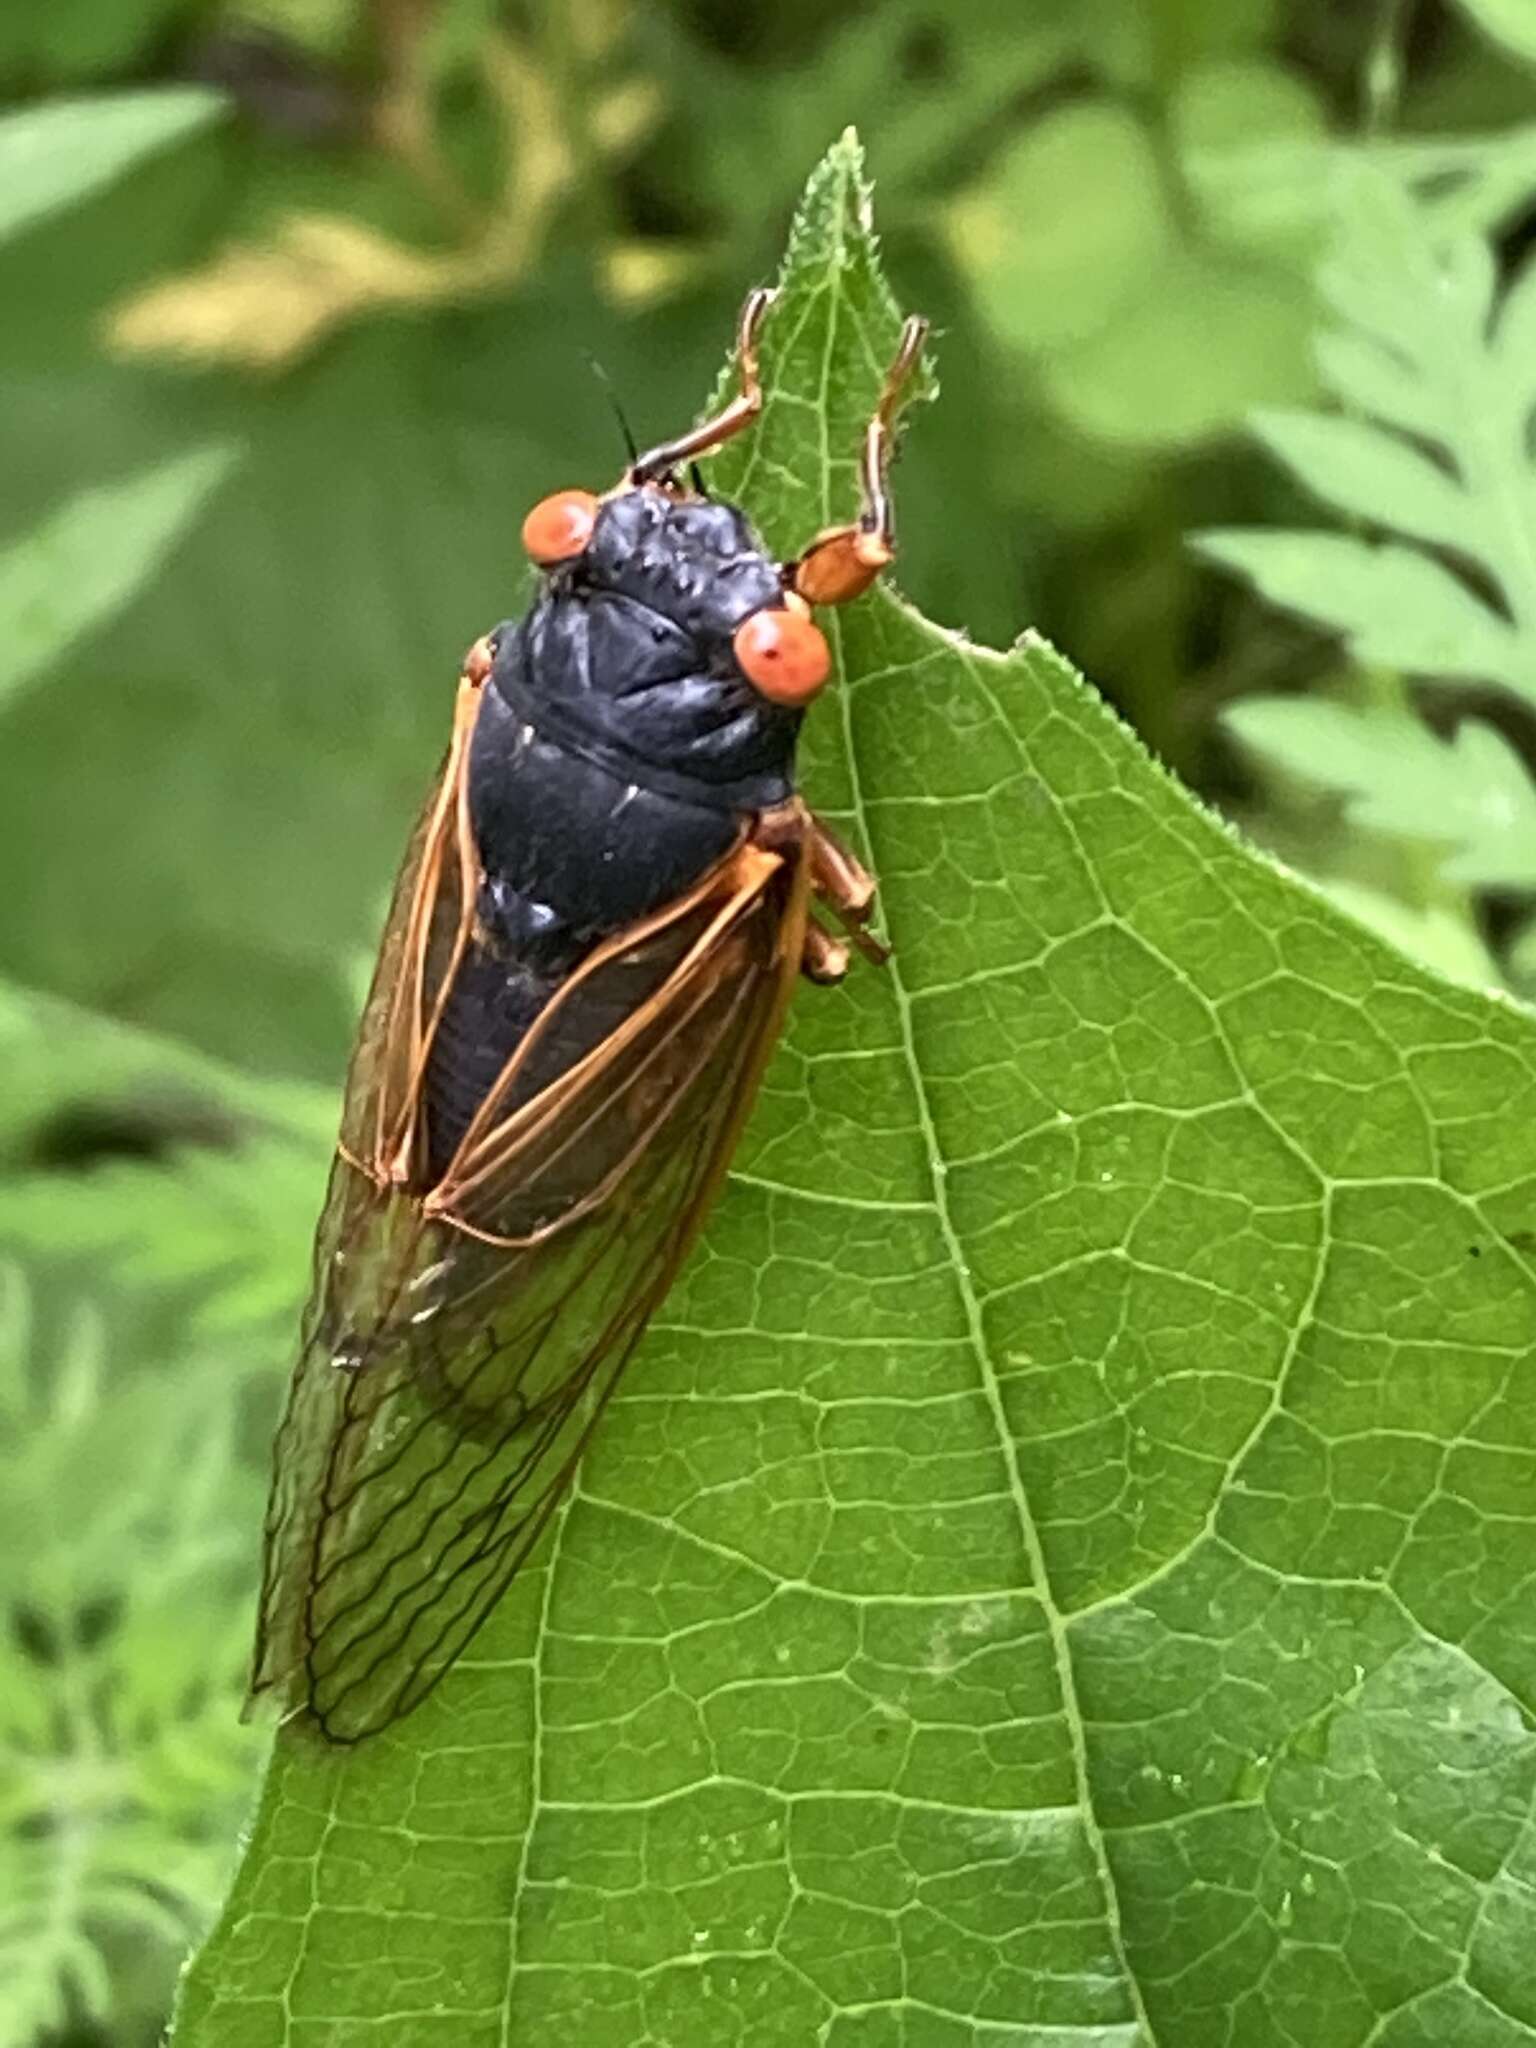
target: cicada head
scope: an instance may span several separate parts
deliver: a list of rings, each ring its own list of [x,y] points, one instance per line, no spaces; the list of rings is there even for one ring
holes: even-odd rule
[[[600,501],[580,491],[559,492],[539,502],[525,524],[525,542],[545,576],[532,612],[500,643],[494,680],[536,725],[551,717],[603,752],[632,764],[637,783],[653,783],[656,771],[697,785],[703,801],[723,790],[742,809],[780,803],[792,793],[794,747],[805,706],[831,673],[827,644],[740,508],[649,481],[622,487]]]

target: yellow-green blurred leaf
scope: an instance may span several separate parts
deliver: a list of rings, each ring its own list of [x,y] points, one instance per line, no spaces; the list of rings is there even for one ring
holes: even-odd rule
[[[1030,352],[1050,350],[1093,336],[1124,311],[1160,272],[1173,234],[1155,151],[1143,124],[1131,112],[1106,101],[1067,107],[1033,124],[949,211],[949,240],[985,316],[1005,343]]]
[[[1536,64],[1536,9],[1529,0],[1460,0],[1463,11],[1485,33],[1506,50]]]

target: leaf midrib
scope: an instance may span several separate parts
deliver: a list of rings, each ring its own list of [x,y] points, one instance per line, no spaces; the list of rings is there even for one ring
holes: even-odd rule
[[[1057,1603],[986,1336],[981,1308],[948,1199],[948,1162],[940,1141],[913,1030],[912,999],[905,985],[898,948],[886,964],[898,1017],[902,1057],[910,1085],[930,1184],[929,1197],[964,1314],[968,1341],[1004,1463],[1024,1551],[1045,1618],[1070,1747],[1077,1808],[1099,1883],[1109,1941],[1129,1998],[1132,2016],[1148,2048],[1156,2048],[1156,2039],[1125,1949],[1118,1893],[1091,1793],[1085,1736],[1065,1618]],[[816,414],[821,443],[821,520],[829,526],[834,517],[830,491],[831,452],[827,437],[832,363],[846,255],[845,214],[839,209],[836,232],[838,263],[828,288],[833,295]],[[834,614],[834,632],[844,681],[838,697],[853,819],[861,849],[873,856],[873,843],[852,719],[852,685],[842,661],[842,621]]]
[[[898,1016],[901,1051],[913,1098],[931,1189],[931,1204],[964,1314],[968,1342],[1003,1459],[1024,1553],[1046,1623],[1071,1753],[1076,1802],[1099,1883],[1109,1939],[1131,2003],[1132,2014],[1149,2048],[1156,2048],[1156,2040],[1124,1946],[1119,1899],[1092,1796],[1085,1738],[1065,1617],[1057,1603],[986,1336],[982,1311],[948,1199],[948,1162],[939,1139],[913,1029],[911,998],[903,980],[898,949],[886,964]],[[852,803],[861,841],[870,845],[870,833],[852,727],[850,690],[841,692]]]

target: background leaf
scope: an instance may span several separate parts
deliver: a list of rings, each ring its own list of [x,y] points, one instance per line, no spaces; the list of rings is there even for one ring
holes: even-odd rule
[[[1317,138],[1320,121],[1304,84],[1280,66],[1217,61],[1193,66],[1181,79],[1171,116],[1187,187],[1172,179],[1169,150],[1144,113],[1112,96],[1066,104],[1043,115],[949,210],[950,244],[1000,345],[1035,362],[1047,400],[1075,433],[1112,444],[1157,448],[1195,443],[1230,425],[1255,399],[1305,396],[1313,383],[1303,349],[1311,301],[1303,263],[1316,232],[1315,207],[1294,247],[1273,235],[1262,209],[1246,217],[1228,158],[1234,135],[1251,152],[1259,138]],[[1191,198],[1212,210],[1209,226],[1229,244],[1216,259],[1187,218]],[[1199,380],[1180,374],[1180,367],[1198,347],[1205,367]]]
[[[1002,340],[1020,348],[1049,350],[1097,332],[1162,267],[1172,227],[1159,181],[1154,146],[1144,127],[1127,111],[1108,101],[1067,106],[1028,130],[997,165],[986,189],[973,192],[954,209],[950,228],[961,260],[974,270],[979,303]],[[1022,241],[1011,262],[998,260],[1016,236]],[[1080,260],[1086,237],[1094,237],[1093,261]]]
[[[1251,699],[1229,712],[1228,725],[1244,743],[1287,772],[1348,796],[1353,817],[1364,828],[1442,841],[1452,852],[1442,865],[1448,877],[1478,887],[1536,891],[1536,790],[1519,755],[1497,730],[1480,720],[1464,719],[1451,741],[1442,741],[1420,721],[1400,711],[1361,712],[1322,699]]]
[[[1536,886],[1536,819],[1526,723],[1536,692],[1536,486],[1531,437],[1536,394],[1528,359],[1536,306],[1536,271],[1522,254],[1503,270],[1499,242],[1440,200],[1357,165],[1343,182],[1338,244],[1321,271],[1331,318],[1317,339],[1318,366],[1341,411],[1261,410],[1253,419],[1260,438],[1300,484],[1350,522],[1353,532],[1218,530],[1199,537],[1200,552],[1250,581],[1270,602],[1340,637],[1354,668],[1327,679],[1341,702],[1256,696],[1227,710],[1226,725],[1270,772],[1269,801],[1253,815],[1271,845],[1284,846],[1288,812],[1307,861],[1339,903],[1455,978],[1529,992],[1521,925],[1507,901],[1478,902],[1467,891],[1529,894]],[[1307,805],[1306,788],[1343,793],[1344,806]],[[1362,829],[1330,835],[1328,819]]]
[[[1536,63],[1536,18],[1522,0],[1459,0],[1464,12],[1479,28],[1518,56]]]
[[[258,1487],[236,1458],[239,1376],[185,1356],[148,1374],[128,1374],[99,1317],[78,1305],[65,1326],[49,1333],[19,1265],[0,1266],[0,1618],[32,1654],[11,1660],[0,1708],[0,2045],[22,2048],[69,2025],[78,2013],[105,2024],[116,2006],[116,1959],[126,1943],[146,1948],[166,1995],[177,1948],[193,1937],[232,1857],[232,1842],[260,1742],[231,1712],[246,1649],[238,1593],[245,1576],[245,1546],[230,1508],[257,1513]]]
[[[1368,542],[1328,532],[1298,530],[1286,532],[1210,532],[1199,537],[1199,551],[1208,559],[1246,575],[1271,602],[1343,634],[1357,661],[1460,682],[1498,681],[1513,690],[1524,688],[1533,648],[1443,565],[1401,545]]]
[[[1211,533],[1201,540],[1204,553],[1249,577],[1269,600],[1340,630],[1357,660],[1460,684],[1494,682],[1528,704],[1536,701],[1536,476],[1530,432],[1536,396],[1528,343],[1536,324],[1536,266],[1527,263],[1498,305],[1495,253],[1480,235],[1451,234],[1396,183],[1357,171],[1341,247],[1322,275],[1336,324],[1318,351],[1322,372],[1348,416],[1265,410],[1256,417],[1261,436],[1309,489],[1347,515],[1437,548],[1438,557],[1397,543],[1315,533]]]
[[[974,648],[882,596],[840,622],[845,681],[816,723],[808,786],[873,852],[898,953],[888,973],[801,1003],[727,1203],[634,1369],[537,1564],[438,1695],[390,1736],[341,1754],[286,1726],[227,1915],[186,1981],[178,2048],[263,2048],[319,2030],[417,2043],[825,2041],[838,2048],[1019,2038],[1391,2048],[1536,2040],[1525,1960],[1532,1945],[1532,1418],[1522,1390],[1536,1333],[1529,1128],[1536,1036],[1526,1019],[1423,974],[1243,849],[1160,773],[1056,656],[1034,641],[1006,659]],[[857,154],[845,142],[812,181],[765,346],[770,402],[760,433],[715,471],[785,549],[849,506],[858,433],[896,329],[873,259]]]
[[[0,649],[0,706],[48,667],[78,639],[88,636],[146,584],[234,465],[237,451],[227,446],[205,446],[114,483],[81,491],[42,519],[25,536],[0,551],[0,612],[8,632]]]
[[[70,101],[57,101],[13,113],[0,120],[0,240],[14,234],[108,186],[143,158],[166,148],[208,124],[224,105],[221,96],[205,88],[189,86]]]

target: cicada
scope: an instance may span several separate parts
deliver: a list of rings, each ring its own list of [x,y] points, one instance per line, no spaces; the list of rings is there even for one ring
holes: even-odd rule
[[[773,294],[759,290],[744,304],[737,339],[738,390],[715,418],[636,457],[607,495],[565,489],[533,507],[522,532],[540,581],[529,611],[474,642],[463,663],[447,755],[408,845],[359,1029],[293,1380],[276,1438],[252,1693],[272,1691],[335,1742],[355,1742],[413,1710],[460,1655],[532,1551],[643,1331],[694,1241],[747,1116],[797,978],[839,980],[855,947],[874,957],[872,878],[797,795],[793,762],[803,714],[832,667],[811,607],[848,601],[867,589],[894,555],[887,473],[896,409],[924,345],[925,322],[908,321],[863,442],[858,520],[820,533],[788,564],[770,556],[741,509],[704,494],[696,461],[751,425],[762,409],[757,337]]]

